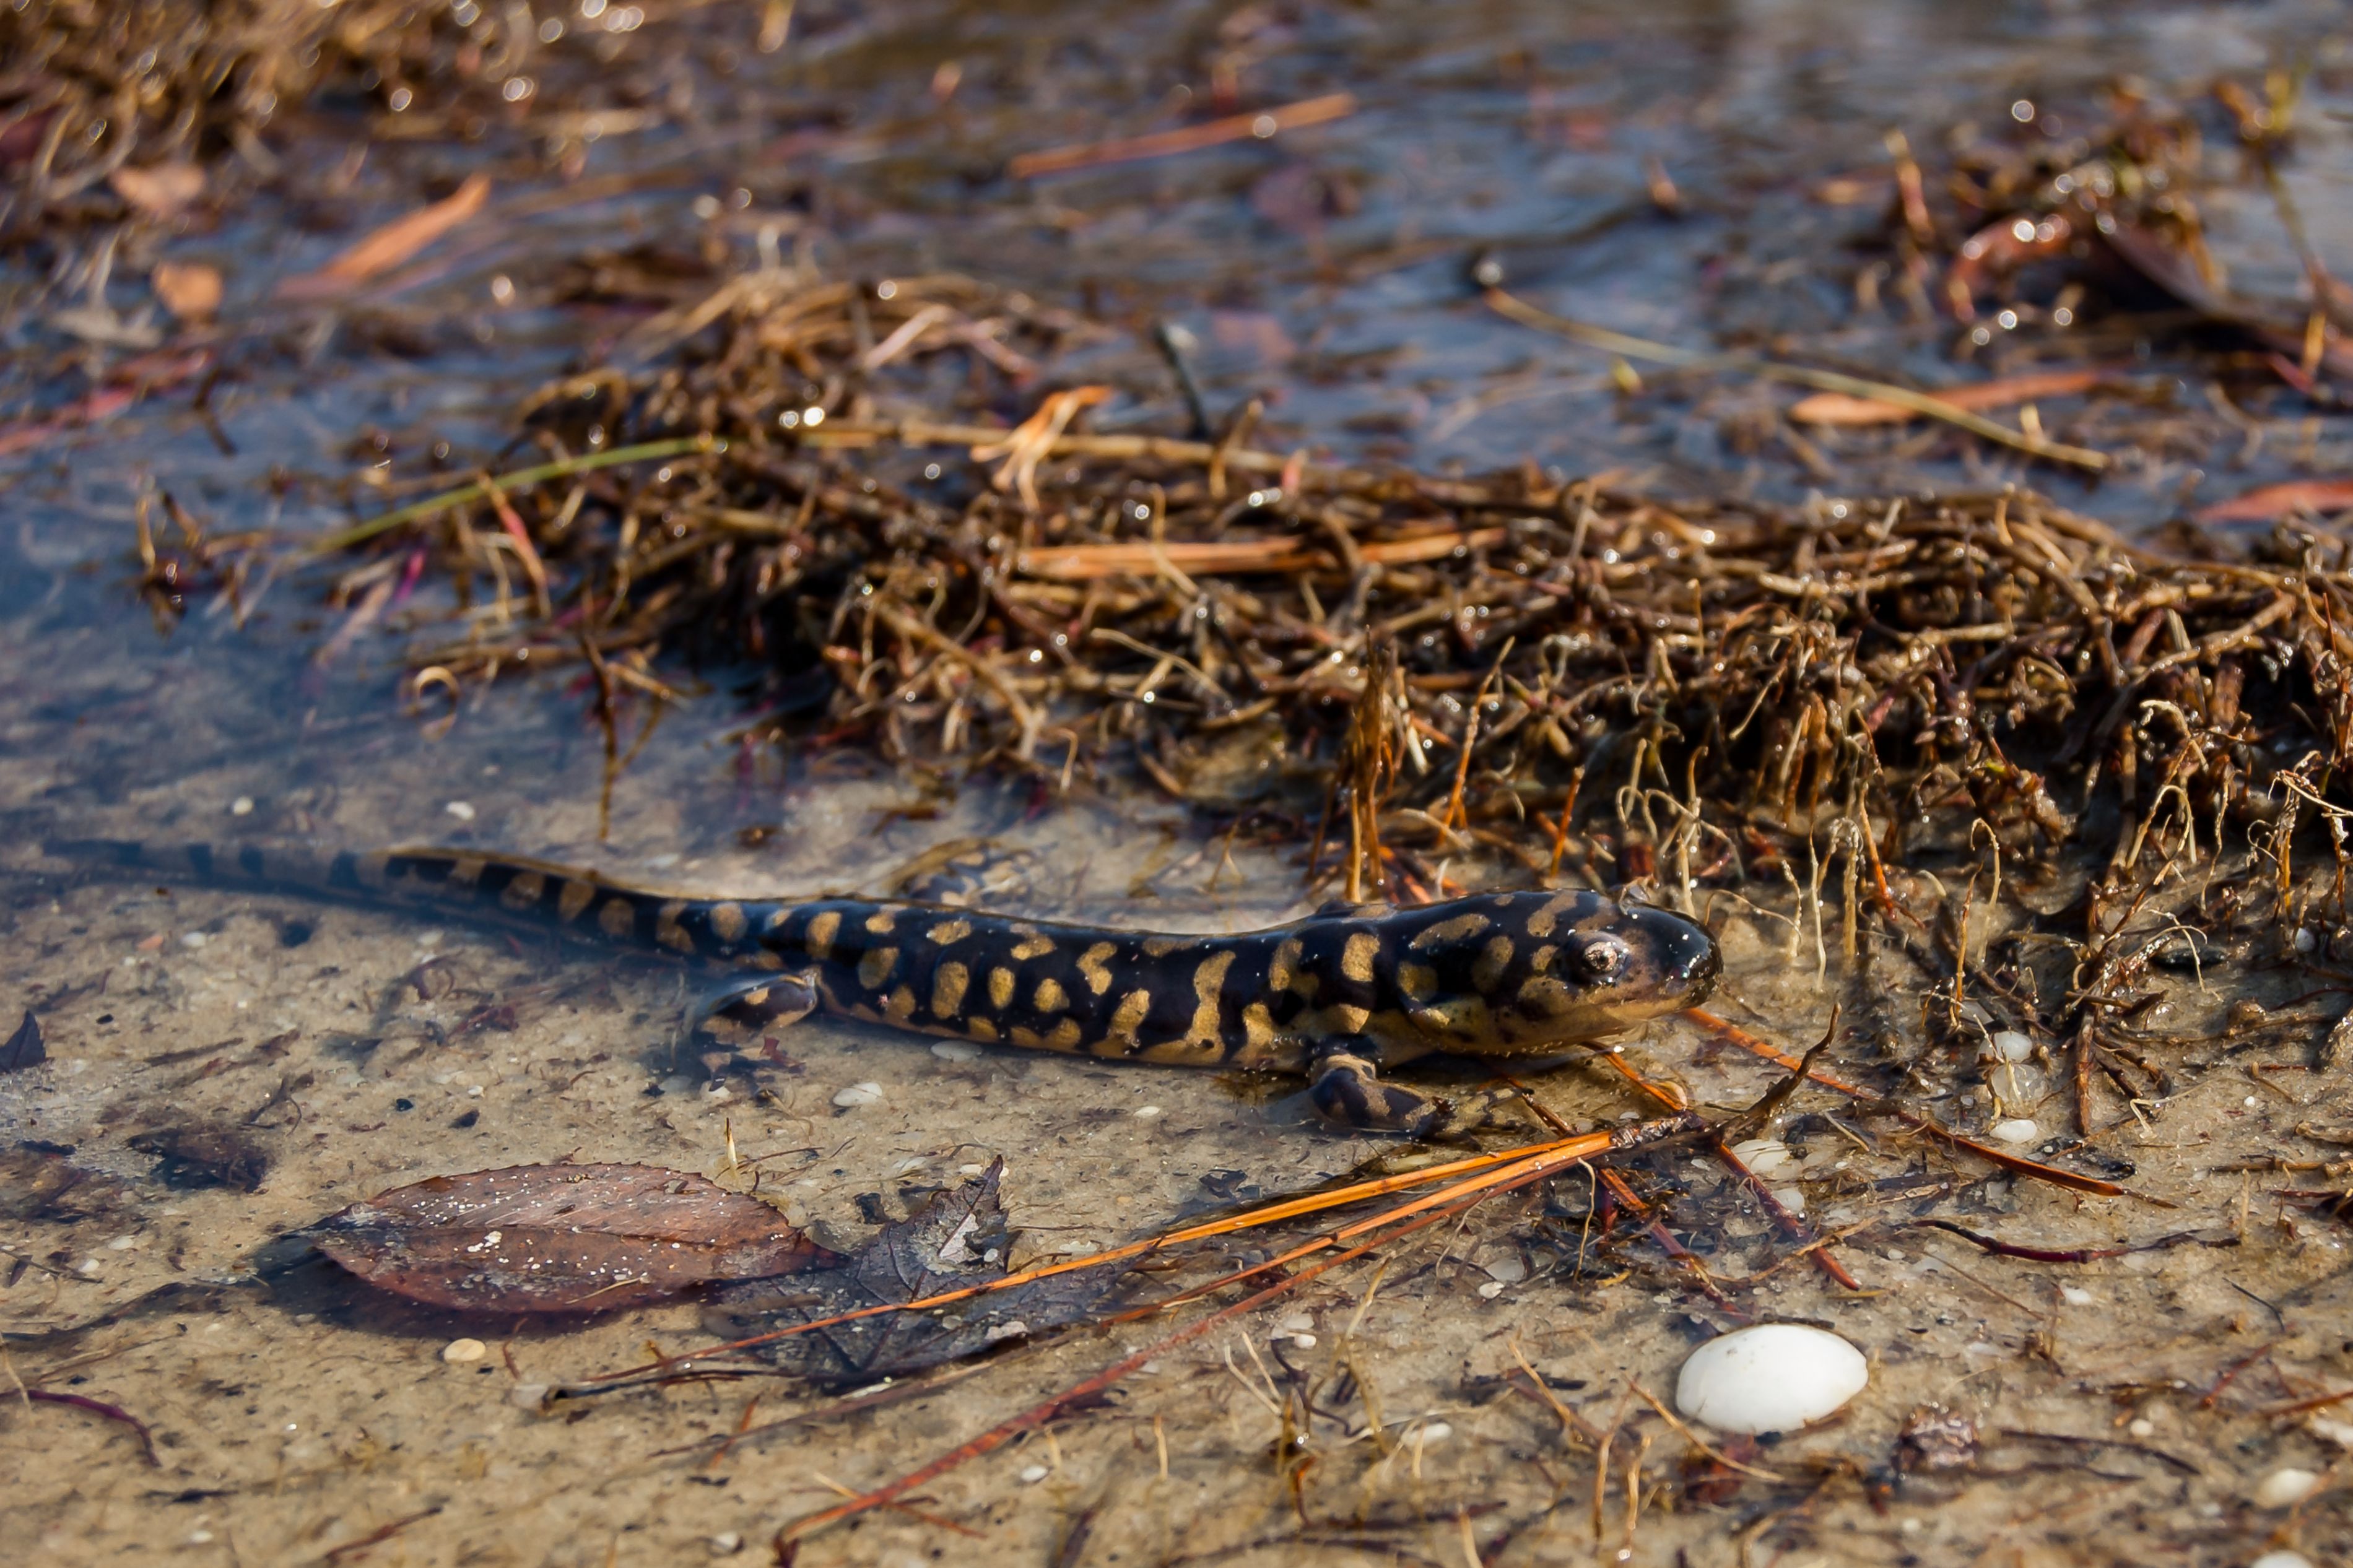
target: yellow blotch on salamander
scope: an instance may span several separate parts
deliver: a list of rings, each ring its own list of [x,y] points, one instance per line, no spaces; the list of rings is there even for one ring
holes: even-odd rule
[[[1113,979],[1106,962],[1117,952],[1115,944],[1103,941],[1090,946],[1078,961],[1080,971],[1092,994],[1100,997],[1108,992]]]
[[[838,910],[823,910],[810,920],[802,942],[810,957],[821,962],[829,958],[832,945],[841,921]]]
[[[1082,1040],[1082,1027],[1075,1020],[1066,1017],[1058,1022],[1043,1038],[1044,1048],[1066,1052],[1075,1050]]]
[[[635,930],[636,911],[633,903],[626,898],[616,897],[607,900],[599,911],[598,921],[600,929],[609,937],[618,940],[628,939]]]
[[[565,880],[559,893],[557,906],[559,916],[565,923],[575,921],[595,901],[597,890],[595,885],[587,881],[574,879]]]
[[[1482,994],[1490,993],[1496,987],[1510,964],[1515,950],[1512,938],[1498,934],[1490,938],[1472,965],[1472,975],[1474,986]]]
[[[1397,983],[1399,992],[1411,1002],[1418,1004],[1426,1003],[1435,994],[1437,979],[1434,970],[1429,965],[1406,961],[1397,967]]]
[[[679,918],[687,907],[685,900],[672,900],[664,903],[658,911],[656,928],[656,940],[659,944],[683,952],[693,952],[693,941],[679,923]]]
[[[1303,952],[1302,943],[1297,938],[1287,938],[1279,942],[1270,961],[1268,988],[1273,992],[1293,991],[1304,998],[1312,999],[1317,988],[1317,978],[1311,973],[1303,974],[1298,967]]]
[[[969,980],[969,971],[962,963],[948,962],[939,965],[934,973],[932,1010],[935,1017],[944,1021],[953,1018],[961,1007]]]
[[[880,935],[891,934],[895,927],[895,918],[890,910],[877,910],[868,916],[864,923],[867,931],[871,933]]]
[[[870,950],[861,957],[857,973],[860,984],[869,991],[879,990],[895,969],[900,953],[896,948],[884,947]]]
[[[1540,939],[1553,935],[1559,916],[1574,908],[1579,900],[1579,895],[1570,892],[1556,895],[1527,917],[1524,925],[1527,933]]]
[[[1143,949],[1146,955],[1156,958],[1167,956],[1194,944],[1194,939],[1165,937],[1147,937],[1143,943]]]
[[[902,984],[893,989],[883,1004],[882,1013],[894,1022],[903,1022],[912,1017],[917,1007],[917,999],[909,984]]]
[[[926,939],[936,946],[946,947],[963,940],[971,934],[973,928],[969,920],[959,918],[940,922],[931,927],[925,933]]]
[[[993,1043],[998,1039],[998,1032],[994,1023],[984,1017],[975,1016],[967,1021],[965,1028],[968,1035],[977,1040]]]
[[[1136,1033],[1149,1012],[1151,998],[1148,990],[1137,989],[1124,994],[1109,1022],[1107,1038],[1120,1042],[1129,1051],[1137,1047]]]
[[[1010,954],[1015,960],[1024,962],[1042,956],[1054,951],[1054,943],[1044,936],[1032,935],[1024,938],[1011,948]]]
[[[747,930],[746,917],[740,904],[730,901],[717,904],[709,910],[709,922],[712,930],[722,942],[732,944],[739,941]]]
[[[1540,975],[1525,982],[1517,992],[1517,1000],[1520,1005],[1554,1016],[1564,1016],[1574,1006],[1574,997],[1570,988],[1556,978]]]
[[[1188,1045],[1215,1045],[1220,1040],[1219,994],[1226,974],[1235,957],[1234,949],[1225,948],[1213,953],[1202,962],[1195,971],[1194,979],[1197,1005],[1193,1018],[1185,1038]]]
[[[1349,935],[1345,944],[1341,963],[1342,972],[1348,980],[1361,984],[1370,983],[1373,979],[1375,957],[1378,951],[1378,939],[1369,932],[1359,931]]]
[[[1039,981],[1035,990],[1032,1002],[1033,1011],[1050,1015],[1060,1012],[1067,1006],[1069,999],[1064,988],[1055,980],[1050,977]]]
[[[525,871],[515,876],[501,892],[501,901],[505,907],[513,910],[524,910],[535,904],[543,898],[545,888],[545,877],[536,871]]]
[[[1425,928],[1410,940],[1409,946],[1417,951],[1474,935],[1486,929],[1491,922],[1486,916],[1475,913],[1466,913]]]
[[[460,857],[450,861],[448,879],[450,882],[470,887],[478,883],[488,864],[484,858],[474,857]]]
[[[1001,1012],[1010,1005],[1015,990],[1015,975],[1009,968],[997,967],[991,970],[987,978],[988,994],[992,1006]]]

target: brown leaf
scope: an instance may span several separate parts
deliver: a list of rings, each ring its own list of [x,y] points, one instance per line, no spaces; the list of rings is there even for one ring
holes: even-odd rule
[[[766,1205],[688,1173],[631,1163],[522,1166],[433,1178],[378,1194],[322,1222],[312,1238],[332,1259],[380,1288],[429,1305],[483,1312],[601,1312],[657,1300],[709,1281],[758,1279],[815,1267],[828,1257]]]
[[[340,293],[409,258],[477,214],[486,203],[491,188],[488,176],[479,174],[470,176],[453,195],[378,227],[313,272],[285,280],[277,291],[286,298],[322,298]]]
[[[2295,480],[2263,487],[2203,508],[2196,516],[2200,523],[2268,521],[2302,509],[2324,514],[2353,508],[2353,478]]]
[[[184,211],[202,195],[206,185],[206,174],[200,166],[187,163],[168,163],[139,168],[126,167],[116,170],[109,178],[109,184],[123,200],[151,217],[170,218]]]
[[[2077,369],[2026,374],[1995,381],[1929,390],[1929,395],[1965,411],[1980,412],[2042,398],[2078,395],[2102,384],[2110,374],[2095,369]],[[1791,408],[1789,416],[1796,422],[1826,426],[1853,426],[1902,423],[1925,416],[1919,411],[1871,398],[1825,392],[1805,397]]]
[[[151,285],[158,300],[172,315],[184,321],[206,321],[217,312],[223,295],[223,280],[217,269],[204,264],[159,262],[151,276]]]

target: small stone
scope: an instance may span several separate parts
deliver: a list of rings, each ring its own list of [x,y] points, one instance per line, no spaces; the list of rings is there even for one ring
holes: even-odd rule
[[[508,1396],[510,1403],[519,1407],[533,1410],[539,1410],[544,1407],[551,1385],[544,1383],[522,1383],[513,1386]]]
[[[231,816],[241,816],[250,815],[254,808],[254,803],[251,797],[240,795],[232,802],[229,808]]]
[[[1768,1189],[1772,1197],[1793,1216],[1802,1216],[1806,1211],[1806,1200],[1802,1189],[1794,1185]]]
[[[184,934],[180,939],[183,946],[192,950],[200,949],[206,945],[210,940],[208,934],[202,931],[191,931]]]
[[[850,1109],[880,1103],[883,1097],[882,1090],[878,1082],[867,1081],[852,1085],[837,1091],[832,1098],[832,1105],[843,1109]]]
[[[965,1176],[979,1176],[985,1173],[986,1167],[978,1163],[965,1163],[958,1166],[959,1173]]]
[[[1694,1351],[1680,1371],[1675,1395],[1677,1408],[1685,1415],[1730,1433],[1794,1432],[1835,1412],[1863,1390],[1869,1379],[1868,1363],[1855,1347],[1836,1334],[1799,1324],[1762,1324],[1725,1334]]]
[[[2155,1434],[2156,1428],[2154,1422],[2145,1416],[2137,1418],[2129,1423],[2126,1429],[2129,1435],[2137,1439],[2146,1439]]]
[[[2263,1553],[2249,1563],[2249,1568],[2316,1568],[2311,1560],[2300,1552],[2284,1549],[2276,1549]]]
[[[2269,1509],[2285,1508],[2304,1500],[2319,1489],[2322,1478],[2313,1471],[2293,1467],[2285,1467],[2271,1471],[2259,1481],[2252,1495],[2258,1507]]]
[[[979,1058],[983,1053],[978,1046],[964,1041],[944,1040],[934,1043],[930,1047],[932,1054],[942,1059],[954,1062],[969,1062]]]
[[[1132,1114],[1139,1120],[1155,1120],[1163,1114],[1162,1108],[1148,1104],[1138,1108]]]
[[[2073,1306],[2088,1306],[2094,1303],[2096,1298],[2089,1290],[2074,1286],[2063,1286],[2061,1290],[2062,1299],[2067,1304]]]
[[[447,1363],[460,1364],[482,1362],[488,1355],[488,1348],[483,1342],[473,1338],[460,1338],[451,1342],[444,1347],[440,1356]]]
[[[715,1534],[709,1538],[709,1546],[714,1555],[731,1555],[742,1551],[744,1538],[738,1532],[727,1531]]]
[[[1732,1152],[1753,1173],[1766,1180],[1793,1175],[1797,1173],[1798,1163],[1787,1145],[1778,1140],[1759,1139],[1745,1141],[1732,1146]]]
[[[1989,1136],[2000,1142],[2021,1145],[2034,1142],[2040,1136],[2040,1130],[2036,1121],[2027,1118],[2013,1118],[1994,1124],[1989,1130]]]
[[[459,820],[470,822],[475,819],[477,814],[474,806],[469,802],[459,800],[446,803],[444,809],[447,814]]]
[[[1500,1297],[1506,1287],[1503,1281],[1491,1279],[1476,1287],[1476,1292],[1481,1298],[1491,1300]]]
[[[2004,1062],[2020,1063],[2028,1060],[2033,1053],[2033,1042],[2027,1035],[2015,1031],[2001,1031],[1992,1035],[1991,1043],[1995,1055]]]
[[[1441,1421],[1432,1421],[1419,1427],[1419,1439],[1424,1445],[1445,1441],[1454,1434],[1451,1424]]]
[[[1483,1266],[1484,1269],[1492,1280],[1511,1284],[1521,1282],[1527,1278],[1528,1270],[1526,1263],[1517,1255],[1507,1255]]]
[[[1035,1484],[1046,1479],[1050,1472],[1047,1466],[1033,1464],[1023,1468],[1018,1474],[1018,1478],[1024,1484]]]

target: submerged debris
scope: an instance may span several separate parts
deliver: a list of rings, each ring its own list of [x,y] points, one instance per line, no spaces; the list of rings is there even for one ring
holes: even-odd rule
[[[512,1167],[431,1179],[380,1194],[322,1221],[311,1237],[328,1257],[376,1287],[433,1306],[482,1312],[586,1312],[640,1305],[710,1281],[756,1278],[811,1268],[827,1256],[766,1205],[691,1173],[628,1163]]]

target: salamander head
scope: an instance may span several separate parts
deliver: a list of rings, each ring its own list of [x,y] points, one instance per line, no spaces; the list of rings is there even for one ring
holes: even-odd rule
[[[1474,897],[1398,913],[1395,979],[1410,1016],[1440,1048],[1478,1054],[1532,1054],[1620,1034],[1651,1018],[1695,1005],[1711,992],[1720,970],[1717,944],[1703,927],[1665,910],[1615,903],[1597,894],[1532,892]]]

